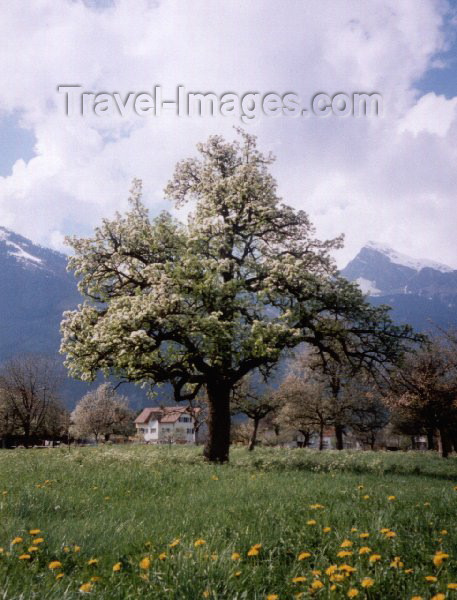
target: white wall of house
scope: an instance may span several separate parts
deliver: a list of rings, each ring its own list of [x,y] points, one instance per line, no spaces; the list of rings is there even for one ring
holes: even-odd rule
[[[179,419],[172,423],[160,423],[157,419],[153,418],[146,423],[137,425],[137,432],[144,437],[145,442],[158,443],[195,443],[195,432],[193,418],[189,415],[180,415]]]

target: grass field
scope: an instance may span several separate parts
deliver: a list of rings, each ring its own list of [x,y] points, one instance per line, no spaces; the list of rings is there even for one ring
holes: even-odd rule
[[[0,599],[65,599],[87,597],[110,599],[152,598],[157,599],[213,599],[366,598],[384,600],[457,598],[457,460],[419,454],[326,452],[303,450],[259,449],[250,454],[243,448],[233,450],[231,465],[214,466],[203,463],[200,449],[180,447],[104,447],[98,448],[0,451]]]

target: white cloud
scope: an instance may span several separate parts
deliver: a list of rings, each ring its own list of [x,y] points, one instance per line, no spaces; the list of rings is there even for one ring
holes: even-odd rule
[[[323,238],[347,232],[347,249],[339,254],[341,263],[349,259],[367,239],[378,239],[408,254],[425,256],[457,266],[457,244],[453,227],[455,212],[455,99],[447,100],[433,94],[419,98],[413,84],[430,66],[445,43],[441,28],[445,6],[430,0],[374,0],[370,3],[350,2],[294,1],[282,4],[272,0],[220,2],[163,0],[159,3],[123,0],[104,10],[92,10],[84,2],[39,0],[32,3],[13,2],[3,6],[0,33],[3,43],[0,74],[0,111],[21,110],[23,122],[32,129],[37,139],[36,156],[27,163],[18,160],[10,177],[0,178],[0,223],[41,242],[61,249],[63,234],[89,233],[100,218],[125,207],[131,178],[138,176],[144,178],[146,199],[153,212],[163,208],[162,190],[176,161],[194,152],[195,143],[216,132],[232,137],[234,121],[228,118],[178,118],[172,115],[147,118],[94,117],[71,119],[63,116],[57,84],[79,83],[92,91],[149,91],[154,84],[162,84],[165,95],[173,94],[178,83],[202,92],[293,91],[307,99],[316,92],[378,91],[384,97],[384,118],[371,120],[350,118],[262,119],[245,127],[258,135],[261,147],[273,151],[279,158],[274,168],[284,200],[309,212]]]

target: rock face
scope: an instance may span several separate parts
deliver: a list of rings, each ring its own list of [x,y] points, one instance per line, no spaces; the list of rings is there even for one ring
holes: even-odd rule
[[[362,290],[375,305],[386,304],[391,306],[394,319],[402,323],[409,323],[418,330],[423,331],[433,330],[437,326],[445,328],[457,326],[457,271],[445,265],[426,260],[419,260],[400,254],[385,245],[369,242],[341,272],[343,276],[358,283]]]

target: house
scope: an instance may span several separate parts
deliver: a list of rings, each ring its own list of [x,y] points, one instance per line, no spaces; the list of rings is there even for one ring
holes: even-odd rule
[[[190,411],[189,407],[166,406],[160,407],[144,408],[135,420],[135,426],[138,435],[143,438],[146,442],[158,444],[163,443],[196,443],[195,419],[192,412],[200,410],[196,408]]]

